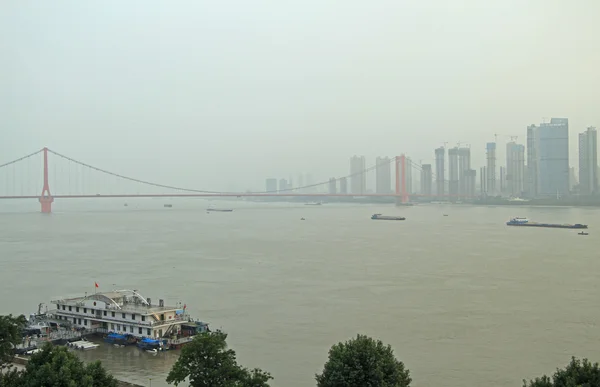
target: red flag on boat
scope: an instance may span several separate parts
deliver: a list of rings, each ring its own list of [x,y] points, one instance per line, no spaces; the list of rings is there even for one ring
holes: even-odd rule
[[[186,308],[186,304],[184,304],[183,308],[185,311]]]
[[[98,288],[99,286],[96,281],[95,283],[95,288]]]

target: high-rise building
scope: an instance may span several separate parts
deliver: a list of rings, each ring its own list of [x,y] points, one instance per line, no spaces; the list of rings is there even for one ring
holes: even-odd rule
[[[449,195],[454,198],[458,197],[459,191],[459,168],[458,157],[459,151],[457,147],[448,150],[449,179]]]
[[[476,170],[470,169],[465,171],[464,172],[464,177],[463,175],[464,183],[464,190],[461,195],[464,197],[472,198],[475,197],[476,175]]]
[[[501,166],[499,169],[499,182],[498,187],[499,185],[499,191],[501,194],[505,194],[506,192],[506,167]]]
[[[376,157],[376,194],[387,194],[391,193],[391,159],[388,157]]]
[[[544,123],[540,124],[536,138],[538,142],[537,155],[538,162],[539,194],[545,196],[553,196],[569,194],[569,156],[568,133],[568,119],[564,118],[552,118],[549,123]]]
[[[265,191],[268,192],[272,193],[276,193],[278,189],[278,182],[276,178],[267,178],[265,181]]]
[[[406,191],[409,195],[414,193],[413,190],[413,178],[412,171],[413,169],[412,162],[411,158],[406,157],[405,162],[405,171],[406,187]]]
[[[366,193],[366,164],[364,156],[353,156],[350,161],[350,189],[352,194],[357,195],[362,195]]]
[[[427,196],[432,196],[432,164],[423,164],[421,167],[421,194]]]
[[[486,168],[485,166],[480,168],[480,192],[482,196],[486,196],[487,194],[487,166]]]
[[[279,190],[278,192],[286,191],[291,188],[288,183],[286,179],[280,179],[279,182]]]
[[[538,152],[538,138],[537,140],[538,129],[536,125],[531,125],[527,127],[527,164],[526,168],[527,172],[527,177],[525,189],[529,198],[534,198],[539,195]]]
[[[346,177],[343,177],[339,179],[340,183],[340,194],[348,194],[347,179]]]
[[[586,131],[579,134],[579,181],[580,193],[586,195],[594,194],[598,192],[598,167],[597,144],[597,132],[595,127],[588,127]]]
[[[486,144],[486,160],[487,158],[486,173],[487,180],[486,187],[486,191],[487,195],[493,196],[497,195],[496,186],[496,142],[491,142]]]
[[[521,197],[525,189],[524,186],[525,182],[524,178],[525,170],[525,148],[523,145],[513,142],[509,142],[506,146],[507,167],[506,171],[507,193],[514,197]]]
[[[459,193],[462,197],[473,196],[475,195],[470,193],[470,186],[468,189],[467,185],[468,181],[467,176],[467,171],[470,176],[473,171],[476,176],[476,171],[471,170],[471,159],[470,148],[463,147],[459,148],[458,159],[459,188]],[[473,190],[475,186],[475,182],[473,180]]]
[[[440,196],[445,196],[445,150],[444,146],[439,148],[435,149],[435,160],[436,166],[435,170],[436,188],[436,195],[442,197]]]
[[[328,186],[328,190],[329,194],[336,194],[337,192],[337,183],[336,178],[330,178],[329,181]]]

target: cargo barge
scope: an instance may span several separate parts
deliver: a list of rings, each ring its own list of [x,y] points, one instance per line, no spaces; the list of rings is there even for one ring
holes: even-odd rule
[[[406,219],[405,217],[393,216],[385,216],[381,214],[373,214],[371,218],[373,220],[393,220],[402,221]]]
[[[508,226],[534,227],[549,228],[574,229],[587,229],[589,226],[582,224],[560,224],[544,223],[532,222],[525,218],[520,217],[516,217],[509,220],[506,224]]]

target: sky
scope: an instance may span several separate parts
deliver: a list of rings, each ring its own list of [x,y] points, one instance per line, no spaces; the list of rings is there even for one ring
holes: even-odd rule
[[[18,1],[0,2],[0,164],[46,146],[68,156],[99,167],[144,180],[209,190],[263,189],[266,177],[286,178],[305,171],[318,180],[349,174],[349,156],[364,155],[372,166],[376,156],[394,156],[403,153],[422,163],[433,163],[433,148],[460,142],[471,144],[474,169],[484,163],[485,145],[497,132],[500,151],[511,135],[519,136],[517,142],[525,143],[526,126],[553,117],[569,117],[571,165],[577,166],[577,134],[589,126],[600,126],[600,34],[598,30],[599,1],[502,0],[328,1],[223,0],[219,1],[94,0]]]

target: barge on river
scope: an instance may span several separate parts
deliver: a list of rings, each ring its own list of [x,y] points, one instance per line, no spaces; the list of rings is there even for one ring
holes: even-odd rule
[[[157,305],[152,303],[150,298],[145,298],[136,290],[115,290],[107,292],[99,292],[81,297],[63,298],[51,301],[58,308],[52,313],[58,320],[67,322],[76,329],[105,334],[105,341],[111,344],[121,345],[136,344],[143,349],[150,347],[160,350],[165,349],[178,348],[190,342],[196,334],[210,331],[207,323],[194,320],[187,314],[186,305],[167,306],[161,298]]]
[[[584,224],[559,224],[545,223],[531,222],[526,218],[520,217],[516,217],[509,220],[506,224],[508,226],[534,227],[549,228],[575,229],[586,229],[589,227]]]
[[[402,221],[406,219],[405,217],[395,216],[387,216],[380,214],[373,214],[371,217],[372,220],[391,220]]]

